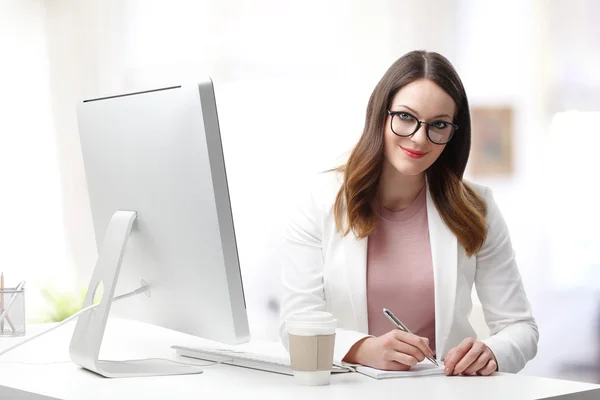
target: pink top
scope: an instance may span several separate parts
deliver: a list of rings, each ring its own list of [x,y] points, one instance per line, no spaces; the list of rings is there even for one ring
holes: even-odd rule
[[[368,237],[367,270],[367,298],[369,334],[377,336],[383,335],[395,327],[384,315],[381,309],[386,308],[390,310],[415,334],[429,339],[430,347],[435,352],[435,314],[433,269],[428,225],[426,201],[426,191],[425,186],[415,200],[407,209],[397,212],[390,211],[382,207],[376,199],[372,204],[373,210],[379,217],[375,231]]]

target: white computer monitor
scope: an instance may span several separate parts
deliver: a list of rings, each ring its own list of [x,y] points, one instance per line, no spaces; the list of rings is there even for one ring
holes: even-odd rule
[[[123,364],[98,361],[98,353],[108,314],[134,319],[229,344],[243,343],[249,341],[249,330],[213,85],[210,78],[195,84],[159,88],[84,100],[77,105],[79,132],[94,229],[99,257],[92,276],[84,306],[92,304],[95,289],[102,281],[104,296],[97,308],[79,317],[70,348],[71,359],[80,365],[106,376],[130,376],[186,373],[189,369],[142,362]],[[149,292],[112,304],[113,296],[139,288],[142,280],[149,286]]]

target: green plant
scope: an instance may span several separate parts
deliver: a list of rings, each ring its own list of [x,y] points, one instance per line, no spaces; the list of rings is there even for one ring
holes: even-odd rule
[[[48,307],[47,308],[42,315],[41,322],[60,322],[72,315],[81,309],[87,290],[86,288],[82,289],[78,292],[61,292],[51,288],[45,288],[41,290],[42,296],[46,299]]]

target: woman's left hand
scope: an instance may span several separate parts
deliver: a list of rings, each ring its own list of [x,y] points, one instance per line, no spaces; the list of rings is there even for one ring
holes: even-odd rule
[[[482,342],[472,338],[466,338],[460,344],[449,351],[444,360],[444,370],[446,375],[489,375],[497,370],[497,362],[495,356],[488,346]]]

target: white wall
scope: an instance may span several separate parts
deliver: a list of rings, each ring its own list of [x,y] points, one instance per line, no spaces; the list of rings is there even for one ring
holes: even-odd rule
[[[544,119],[543,106],[541,99],[545,83],[540,72],[542,52],[545,48],[539,45],[537,30],[541,16],[533,1],[510,0],[501,2],[482,2],[474,0],[460,0],[457,13],[459,17],[457,40],[459,44],[457,68],[461,73],[471,106],[509,106],[513,108],[513,157],[514,175],[504,177],[473,177],[469,167],[466,175],[468,179],[472,179],[491,188],[509,227],[518,262],[529,293],[533,297],[547,275],[539,273],[543,263],[543,234],[540,223],[542,217],[539,206],[542,170],[540,162],[543,156],[543,148],[540,144],[547,135],[547,123]]]
[[[27,280],[27,312],[30,319],[35,319],[43,303],[38,293],[40,288],[55,286],[59,289],[69,285],[73,272],[67,256],[62,219],[61,195],[56,148],[56,138],[52,123],[48,56],[46,47],[44,10],[41,2],[32,0],[0,1],[0,106],[0,183],[2,187],[0,194],[0,271],[4,272],[7,286],[14,286],[21,280]]]
[[[600,11],[598,2],[581,0],[479,2],[474,0],[462,0],[459,4],[459,69],[463,75],[471,105],[512,105],[515,110],[514,130],[515,174],[512,178],[478,180],[493,189],[509,227],[518,262],[540,331],[539,354],[522,373],[576,379],[598,379],[595,372],[585,375],[586,370],[597,371],[598,358],[597,326],[600,253],[598,227],[600,212],[597,206],[600,192],[600,181],[597,177],[600,165],[597,160],[595,140],[600,134],[596,122],[597,112],[554,114],[574,109],[589,111],[600,110],[600,94],[597,71],[600,65],[600,33],[596,21]],[[572,375],[568,375],[569,363],[573,366]]]
[[[600,210],[598,206],[600,199],[600,165],[597,154],[597,141],[600,136],[600,127],[597,123],[600,113],[600,27],[597,22],[600,11],[600,2],[556,0],[555,7],[544,8],[546,38],[553,45],[544,55],[544,64],[549,66],[545,75],[547,84],[544,105],[550,120],[544,165],[546,176],[543,187],[546,200],[544,211],[554,217],[546,219],[544,227],[548,232],[548,245],[551,255],[548,266],[552,276],[551,286],[557,289],[585,288],[595,290],[600,289]],[[568,14],[559,11],[568,7]]]
[[[118,44],[121,32],[120,18],[121,2],[111,0],[104,1],[69,2],[57,1],[44,2],[45,9],[47,48],[49,60],[50,93],[56,138],[61,180],[62,198],[61,209],[66,210],[63,217],[71,264],[75,266],[77,285],[85,289],[96,261],[96,251],[89,202],[77,127],[76,103],[99,93],[112,93],[121,90],[119,62],[122,58],[121,48]]]

